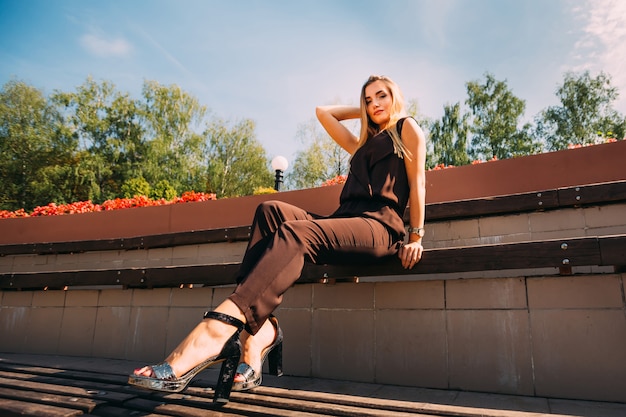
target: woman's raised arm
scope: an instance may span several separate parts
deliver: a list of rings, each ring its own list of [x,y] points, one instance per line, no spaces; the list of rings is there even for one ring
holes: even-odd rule
[[[316,109],[316,116],[324,128],[335,142],[349,153],[352,154],[357,150],[360,140],[339,121],[360,118],[360,111],[359,107],[335,105],[328,106],[318,106]]]

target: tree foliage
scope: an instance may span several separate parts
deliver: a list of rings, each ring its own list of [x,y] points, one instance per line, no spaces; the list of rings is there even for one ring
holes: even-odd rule
[[[533,135],[531,123],[520,123],[525,109],[525,101],[515,96],[509,88],[506,81],[498,81],[492,74],[486,73],[484,81],[475,80],[466,83],[467,97],[465,101],[466,108],[459,102],[452,105],[446,104],[441,119],[430,122],[430,152],[427,158],[427,165],[431,168],[436,165],[452,166],[468,164],[475,160],[504,159],[541,152],[541,144]]]
[[[20,81],[12,81],[5,84],[0,93],[0,147],[3,157],[0,163],[0,209],[15,210],[22,208],[29,210],[42,205],[80,201],[99,203],[119,197],[131,198],[137,195],[169,200],[188,191],[208,192],[218,189],[220,197],[252,194],[255,188],[270,186],[272,182],[265,150],[255,139],[254,124],[248,120],[230,127],[220,120],[211,118],[206,107],[176,85],[165,86],[153,81],[144,82],[141,98],[136,99],[119,91],[108,81],[99,82],[87,77],[85,82],[71,92],[56,91],[46,98],[42,92]]]
[[[144,82],[143,93],[144,102],[141,107],[149,140],[147,144],[146,160],[142,165],[142,173],[149,183],[154,184],[167,180],[179,194],[187,190],[199,190],[204,186],[202,179],[206,171],[205,137],[199,132],[207,114],[207,108],[201,105],[196,98],[185,92],[177,85],[165,86],[153,81]]]
[[[74,161],[73,151],[75,144],[71,137],[65,135],[59,112],[49,104],[41,91],[20,81],[10,81],[5,84],[0,92],[0,169],[0,206],[10,210],[47,203],[56,200],[65,201],[72,186],[68,181],[75,173],[72,168]]]
[[[122,184],[131,178],[140,176],[145,153],[144,130],[137,103],[128,96],[115,90],[115,86],[106,81],[99,83],[89,78],[73,92],[57,92],[51,96],[51,102],[56,105],[64,115],[64,124],[77,145],[74,151],[75,160],[73,167],[76,175],[72,193],[81,200],[102,201],[120,196]]]
[[[537,120],[537,127],[538,135],[544,138],[550,150],[557,150],[566,148],[570,145],[581,145],[592,144],[600,137],[616,137],[623,138],[626,131],[626,122],[623,116],[612,108],[612,104],[618,97],[618,90],[611,85],[611,77],[603,72],[593,78],[587,71],[581,74],[566,73],[563,84],[556,89],[556,94],[561,104],[557,106],[552,106],[542,111]]]
[[[432,160],[437,162],[433,165],[442,164],[448,166],[459,166],[471,163],[468,153],[468,144],[470,129],[468,120],[470,115],[462,112],[461,103],[456,103],[455,105],[444,105],[444,114],[440,120],[436,120],[431,124],[430,131],[430,137],[432,145]]]
[[[208,139],[208,161],[207,190],[216,194],[218,198],[248,195],[252,195],[257,187],[270,187],[273,183],[271,172],[268,167],[268,161],[265,150],[256,138],[254,132],[255,126],[253,120],[245,119],[231,127],[225,120],[217,120],[208,126],[205,134]]]
[[[316,119],[311,119],[309,122],[301,124],[298,131],[297,136],[301,142],[307,146],[304,150],[298,152],[289,175],[287,184],[289,188],[297,189],[308,188],[319,186],[325,181],[340,175],[346,175],[349,168],[349,159],[350,155],[333,141],[330,137],[323,129]]]
[[[471,141],[470,156],[476,159],[488,160],[493,158],[502,159],[539,152],[540,148],[534,141],[530,133],[530,124],[525,124],[522,128],[518,128],[525,109],[525,101],[515,96],[508,87],[506,81],[498,81],[492,74],[486,73],[484,82],[474,81],[466,83],[467,95],[466,103],[469,107],[471,112],[471,125],[470,129],[473,135]]]

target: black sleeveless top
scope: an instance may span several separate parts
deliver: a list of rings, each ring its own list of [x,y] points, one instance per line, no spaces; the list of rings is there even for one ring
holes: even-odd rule
[[[361,216],[376,219],[385,225],[399,241],[405,237],[403,215],[407,205],[409,196],[409,185],[404,160],[394,153],[394,146],[388,131],[384,130],[371,138],[355,152],[350,161],[350,171],[340,196],[340,206],[330,217],[344,217]],[[407,118],[402,118],[397,123],[398,134],[401,134],[402,125]]]

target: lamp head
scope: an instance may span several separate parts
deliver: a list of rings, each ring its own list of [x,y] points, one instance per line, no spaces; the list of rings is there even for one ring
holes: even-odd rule
[[[273,170],[276,171],[285,171],[288,167],[288,162],[286,158],[282,156],[277,156],[272,159],[271,164]]]

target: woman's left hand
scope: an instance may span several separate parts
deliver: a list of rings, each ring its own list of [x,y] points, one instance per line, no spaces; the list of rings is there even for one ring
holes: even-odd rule
[[[402,265],[405,269],[410,269],[414,267],[421,259],[423,252],[423,247],[420,241],[415,242],[410,242],[401,246],[398,252],[398,257],[400,258]]]

